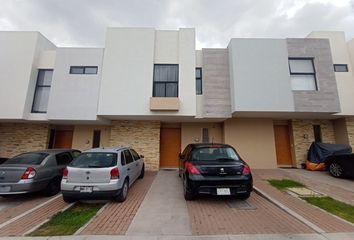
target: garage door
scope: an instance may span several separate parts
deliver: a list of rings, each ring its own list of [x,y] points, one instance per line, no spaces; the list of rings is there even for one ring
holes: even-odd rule
[[[164,168],[173,167],[173,168],[178,167],[178,154],[180,153],[181,149],[181,132],[180,128],[161,128],[160,135],[160,167]]]

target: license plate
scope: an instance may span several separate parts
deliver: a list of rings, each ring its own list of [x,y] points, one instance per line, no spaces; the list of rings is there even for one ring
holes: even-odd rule
[[[217,195],[230,195],[231,193],[230,192],[230,188],[217,188]]]
[[[88,186],[80,186],[79,191],[83,193],[91,193],[93,190],[93,188]]]
[[[2,193],[6,192],[10,192],[11,188],[10,186],[0,186],[0,192],[4,192]]]

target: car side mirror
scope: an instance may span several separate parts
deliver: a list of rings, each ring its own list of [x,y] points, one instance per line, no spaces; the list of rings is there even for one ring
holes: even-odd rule
[[[183,160],[185,157],[182,153],[179,153],[179,158]]]
[[[144,158],[144,155],[140,155],[140,158]]]

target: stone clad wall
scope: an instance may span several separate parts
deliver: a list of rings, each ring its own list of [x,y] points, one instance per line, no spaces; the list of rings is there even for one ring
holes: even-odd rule
[[[18,154],[25,152],[46,149],[48,144],[49,136],[49,126],[46,124],[39,124],[17,123],[0,123],[0,157],[12,157]]]
[[[160,122],[156,121],[112,121],[111,134],[109,143],[111,147],[122,146],[130,146],[136,150],[139,154],[144,155],[145,159],[145,166],[146,170],[151,170],[156,171],[159,169],[160,149]]]
[[[345,121],[346,119],[346,124],[348,136],[348,139],[349,143],[353,149],[354,152],[354,119],[353,117],[351,118],[346,118]]]
[[[296,165],[298,168],[301,167],[301,163],[305,162],[307,158],[307,153],[309,148],[311,144],[314,140],[314,136],[313,125],[321,125],[322,142],[327,143],[335,143],[335,138],[333,125],[332,121],[328,120],[293,120],[292,123],[293,139],[294,145],[294,149],[296,161]],[[304,135],[306,135],[305,137],[304,139]]]

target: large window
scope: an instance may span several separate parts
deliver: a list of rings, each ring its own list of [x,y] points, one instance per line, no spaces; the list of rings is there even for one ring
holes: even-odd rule
[[[37,81],[34,98],[32,108],[32,113],[46,113],[47,111],[47,107],[48,103],[51,84],[52,80],[53,70],[44,70],[40,69],[38,73]]]
[[[202,68],[196,68],[196,94],[198,95],[202,95]]]
[[[97,74],[98,68],[97,66],[71,66],[70,69],[70,74]]]
[[[289,58],[289,67],[291,79],[292,90],[317,90],[316,77],[316,75],[313,60],[312,58]]]
[[[155,64],[154,67],[153,91],[153,97],[178,97],[178,65],[174,64],[169,65]]]

